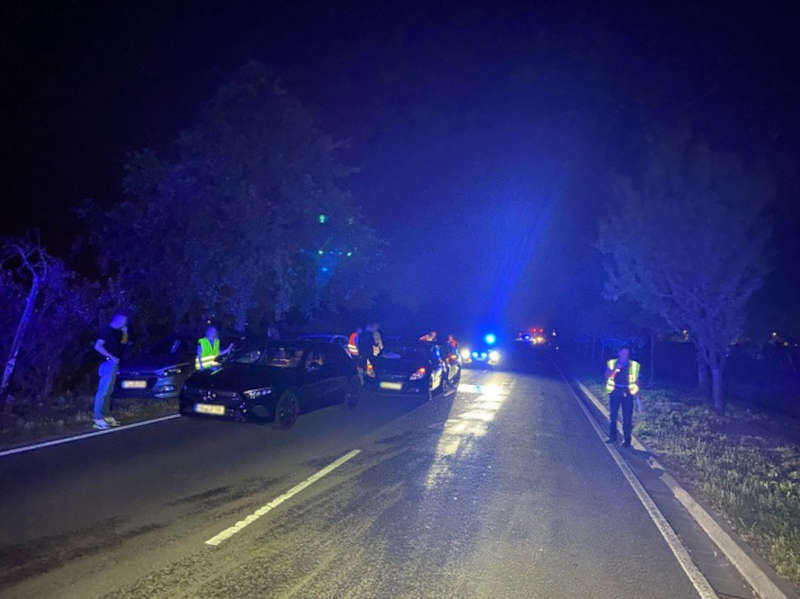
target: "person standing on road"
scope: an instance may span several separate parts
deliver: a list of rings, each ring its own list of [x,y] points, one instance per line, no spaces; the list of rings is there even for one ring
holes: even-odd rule
[[[110,399],[115,385],[119,362],[129,342],[127,324],[127,315],[118,312],[101,332],[94,345],[94,349],[105,358],[98,368],[99,381],[94,403],[94,429],[103,430],[113,426],[119,426],[119,422],[110,414]]]
[[[220,365],[216,359],[221,355],[229,354],[233,347],[233,342],[224,351],[220,351],[220,340],[218,336],[217,329],[213,326],[209,326],[206,330],[206,335],[198,340],[197,352],[197,356],[195,365],[198,370],[210,369]]]
[[[383,352],[384,348],[384,344],[382,339],[382,335],[380,331],[380,327],[378,323],[373,323],[371,333],[372,331],[373,344],[374,348],[373,350],[374,356],[378,356]]]
[[[638,383],[640,368],[640,364],[636,361],[630,359],[630,347],[624,346],[618,350],[616,359],[609,360],[606,365],[606,391],[609,395],[609,436],[607,442],[615,443],[617,439],[617,420],[620,407],[622,407],[624,447],[630,447],[632,432],[633,404],[635,399],[640,413],[642,409]]]

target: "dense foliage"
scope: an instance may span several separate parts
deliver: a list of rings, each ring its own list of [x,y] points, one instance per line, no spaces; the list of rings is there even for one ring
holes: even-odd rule
[[[615,182],[616,203],[601,224],[598,248],[606,255],[607,284],[605,293],[610,300],[624,298],[639,304],[642,310],[660,317],[674,330],[688,329],[696,345],[701,374],[710,370],[714,408],[723,411],[722,375],[731,345],[743,333],[748,301],[761,285],[768,270],[767,250],[770,231],[765,216],[771,193],[768,179],[758,168],[715,151],[684,128],[651,141],[645,167],[638,177],[618,177]]]
[[[11,389],[30,397],[43,397],[71,383],[80,365],[97,363],[90,351],[93,337],[115,308],[130,311],[135,335],[140,342],[184,324],[198,331],[208,318],[239,331],[265,334],[268,323],[284,321],[290,314],[301,321],[322,312],[352,311],[371,304],[374,294],[370,286],[383,247],[344,185],[350,171],[335,156],[348,142],[337,142],[316,127],[309,112],[258,63],[247,64],[203,107],[195,124],[175,141],[174,158],[163,158],[147,148],[130,154],[125,166],[124,199],[105,211],[90,201],[80,211],[104,284],[92,282],[72,271],[65,263],[48,256],[47,276],[33,278],[20,264],[2,271],[0,347],[8,357],[18,323],[23,322],[23,344]],[[28,297],[35,308],[31,319],[23,314]]]

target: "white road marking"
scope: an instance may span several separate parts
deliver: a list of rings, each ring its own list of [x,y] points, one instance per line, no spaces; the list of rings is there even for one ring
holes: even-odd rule
[[[719,599],[717,595],[705,577],[694,562],[677,534],[668,522],[631,469],[613,445],[604,443],[605,434],[575,391],[571,388],[564,374],[558,371],[574,396],[581,409],[608,451],[639,499],[697,592],[702,599]]]
[[[312,484],[325,476],[360,453],[361,449],[354,449],[339,458],[330,464],[309,477],[286,492],[258,509],[249,515],[205,542],[206,545],[217,546],[254,522],[269,512],[305,489]]]
[[[157,418],[117,427],[89,432],[77,435],[29,445],[0,451],[0,457],[2,457],[32,451],[43,448],[77,441],[97,436],[115,433],[147,425],[174,419],[180,417],[179,413]]]

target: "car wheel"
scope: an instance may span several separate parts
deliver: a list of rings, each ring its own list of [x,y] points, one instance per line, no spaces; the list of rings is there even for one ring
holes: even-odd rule
[[[360,378],[356,375],[356,376],[351,377],[347,384],[345,391],[345,399],[344,397],[343,407],[350,410],[355,409],[359,403],[362,390],[362,386]]]
[[[295,423],[299,414],[299,399],[295,391],[287,390],[281,395],[276,403],[275,409],[274,424],[276,428],[283,429],[290,429]]]

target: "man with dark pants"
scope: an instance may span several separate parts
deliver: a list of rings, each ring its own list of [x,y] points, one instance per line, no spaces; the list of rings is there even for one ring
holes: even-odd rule
[[[121,313],[116,313],[112,319],[109,325],[104,328],[95,343],[94,349],[106,359],[100,365],[98,370],[99,378],[98,386],[94,402],[94,429],[105,430],[112,426],[120,426],[115,418],[109,414],[110,408],[110,399],[116,380],[118,366],[124,350],[128,343],[127,316]]]
[[[640,363],[630,359],[630,347],[624,346],[618,350],[616,359],[609,360],[606,365],[606,390],[609,395],[609,437],[607,442],[615,443],[617,439],[617,420],[620,407],[622,408],[624,443],[623,447],[630,447],[632,432],[633,403],[635,398],[640,413],[641,411],[641,403],[638,382]]]

